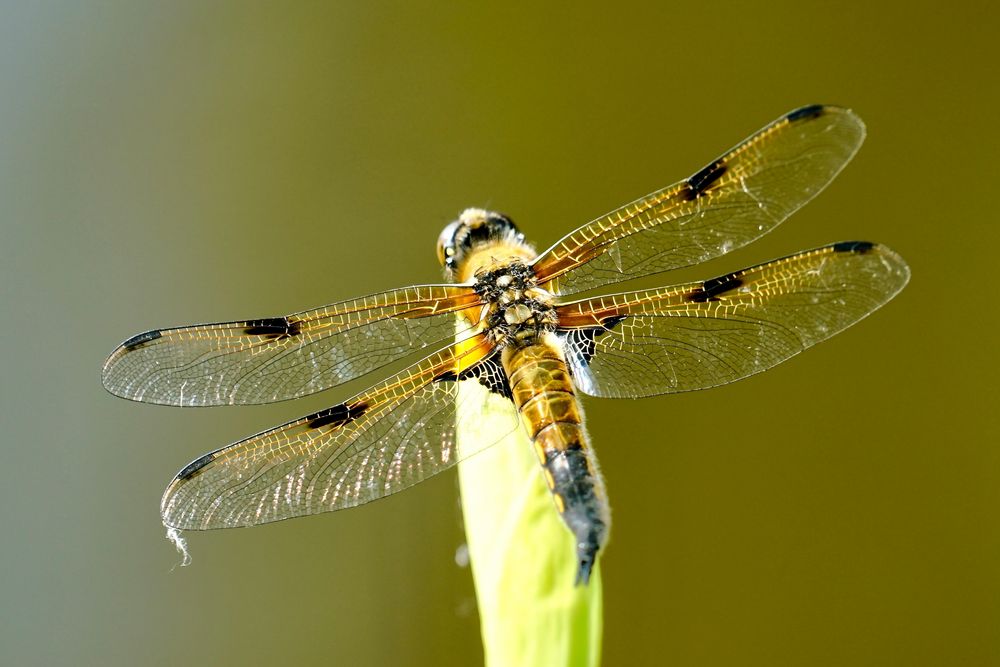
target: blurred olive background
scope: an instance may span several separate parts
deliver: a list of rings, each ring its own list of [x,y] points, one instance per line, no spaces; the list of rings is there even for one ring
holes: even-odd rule
[[[0,663],[11,665],[468,665],[482,662],[471,575],[454,561],[464,537],[453,472],[365,508],[258,528],[188,535],[194,562],[183,570],[159,523],[158,498],[173,473],[197,455],[271,425],[335,403],[347,390],[269,407],[185,410],[131,404],[106,394],[98,382],[102,360],[119,341],[142,330],[170,325],[281,314],[383,289],[441,278],[432,250],[440,228],[466,206],[490,206],[509,213],[541,248],[592,217],[689,174],[769,120],[808,102],[850,105],[867,121],[870,136],[860,154],[829,190],[767,238],[702,268],[652,282],[709,276],[835,240],[866,239],[888,243],[911,262],[913,281],[895,301],[859,326],[763,375],[713,391],[630,402],[586,400],[589,425],[610,489],[616,524],[603,563],[606,606],[605,665],[986,665],[1000,662],[1000,561],[996,277],[998,11],[985,2],[840,5],[804,2],[461,6],[396,3],[5,3],[0,10],[0,231],[3,312]]]

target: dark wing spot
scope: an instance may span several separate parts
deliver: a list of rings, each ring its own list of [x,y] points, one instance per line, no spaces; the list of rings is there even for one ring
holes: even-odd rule
[[[345,403],[340,404],[305,417],[308,422],[307,427],[314,429],[330,425],[336,427],[341,427],[361,417],[368,410],[368,406],[365,402],[360,402],[349,406]]]
[[[284,317],[276,317],[247,321],[244,329],[244,333],[250,335],[264,336],[273,339],[280,339],[300,334],[300,322]]]
[[[690,199],[701,195],[710,187],[727,171],[727,167],[721,159],[707,166],[687,179],[689,190],[688,198]]]
[[[616,327],[628,317],[625,315],[616,315],[605,318],[601,321],[601,327],[598,331],[597,336],[603,335]]]
[[[215,453],[208,453],[191,462],[186,466],[177,474],[176,478],[180,480],[187,481],[195,476],[207,465],[215,458]]]
[[[500,395],[512,400],[512,394],[506,374],[502,366],[500,351],[499,350],[458,374],[450,370],[444,371],[433,378],[434,382],[458,381],[473,378],[492,393]]]
[[[130,351],[137,349],[147,343],[162,337],[161,331],[155,330],[151,331],[145,332],[132,337],[124,342],[122,346],[125,350]]]
[[[461,374],[459,379],[474,378],[483,386],[492,393],[502,396],[508,399],[512,399],[512,394],[506,373],[503,368],[501,360],[501,351],[497,351],[465,371]]]
[[[584,365],[588,365],[596,352],[595,340],[607,334],[628,317],[625,315],[608,316],[602,320],[600,326],[564,330],[566,340],[565,349],[568,354],[572,354]],[[572,363],[569,368],[573,368]]]
[[[870,251],[874,248],[875,244],[871,242],[863,241],[846,241],[836,243],[831,246],[834,252],[849,252],[853,253],[864,254]]]
[[[717,301],[718,297],[741,286],[743,282],[738,273],[733,273],[705,281],[701,287],[694,290],[688,295],[688,299],[693,302],[698,302]]]
[[[806,119],[813,119],[825,114],[825,106],[823,105],[815,104],[802,107],[786,114],[786,119],[790,122]]]

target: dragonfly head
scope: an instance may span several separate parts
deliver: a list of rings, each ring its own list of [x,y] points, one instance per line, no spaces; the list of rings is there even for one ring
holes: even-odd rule
[[[475,270],[468,266],[468,259],[479,251],[493,247],[512,252],[516,255],[525,255],[524,235],[517,228],[511,219],[502,214],[477,208],[469,208],[462,212],[459,217],[444,228],[439,237],[437,245],[437,255],[449,278],[461,281],[471,276]]]

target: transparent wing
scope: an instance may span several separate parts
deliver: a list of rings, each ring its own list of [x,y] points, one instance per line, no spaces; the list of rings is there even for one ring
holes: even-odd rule
[[[502,439],[519,426],[516,410],[510,402],[509,430],[481,443],[463,443],[460,454],[456,440],[459,418],[476,419],[477,409],[458,410],[459,383],[475,380],[502,396],[507,381],[490,344],[480,335],[429,357],[403,372],[337,406],[259,434],[199,458],[181,470],[165,491],[160,508],[165,525],[180,529],[209,529],[252,525],[351,507],[395,493],[447,468]]]
[[[558,308],[568,359],[577,387],[584,393],[600,397],[633,398],[705,388],[725,384],[767,369],[859,321],[895,296],[907,283],[910,269],[898,255],[886,247],[865,242],[844,242],[804,252],[707,281],[654,290],[628,293],[574,302]]]
[[[131,338],[114,350],[103,367],[103,385],[113,394],[136,401],[179,406],[200,406],[268,403],[299,397],[347,382],[429,345],[455,339],[454,312],[480,304],[479,296],[467,287],[452,285],[429,285],[398,289],[282,317],[155,330]]]
[[[556,281],[548,287],[560,294],[571,294],[630,279],[699,263],[739,248],[764,235],[819,193],[839,172],[859,149],[865,134],[864,124],[852,111],[836,107],[816,105],[799,109],[778,119],[684,181],[658,191],[629,204],[572,232],[539,256],[533,265],[541,283]]]

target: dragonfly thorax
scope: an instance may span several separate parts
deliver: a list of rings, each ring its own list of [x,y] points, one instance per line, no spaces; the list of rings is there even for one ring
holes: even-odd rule
[[[481,320],[488,338],[498,347],[513,345],[521,346],[534,342],[541,334],[554,330],[557,322],[553,294],[539,287],[534,273],[530,266],[518,260],[512,260],[507,263],[478,272],[475,278],[474,289],[482,298],[485,303]]]

